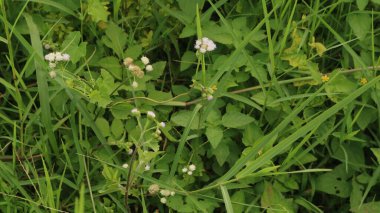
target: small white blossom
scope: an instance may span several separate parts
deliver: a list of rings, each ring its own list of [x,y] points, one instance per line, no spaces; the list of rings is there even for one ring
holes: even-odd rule
[[[49,67],[52,69],[56,67],[56,63],[50,62],[49,63]]]
[[[147,111],[147,116],[150,118],[154,119],[156,116],[154,112],[152,111]]]
[[[50,53],[46,55],[45,56],[45,60],[49,61],[50,62],[56,61],[55,60],[55,53]]]
[[[130,166],[126,163],[125,163],[121,166],[126,169]]]
[[[160,124],[159,124],[161,128],[165,128],[166,125],[165,122],[160,122]]]
[[[154,184],[150,185],[148,189],[149,193],[149,194],[153,195],[157,193],[160,189],[159,185],[157,184]]]
[[[46,50],[50,49],[52,47],[48,44],[45,44],[44,47]]]
[[[63,61],[64,59],[64,58],[61,52],[56,52],[55,55],[55,60],[59,62],[59,61]]]
[[[135,89],[138,87],[138,83],[135,81],[133,81],[131,86]]]
[[[128,155],[132,155],[134,150],[130,148],[128,151]]]
[[[57,76],[56,72],[54,70],[49,72],[49,76],[53,79]]]
[[[192,171],[188,171],[187,174],[191,176],[193,173]]]
[[[213,100],[213,96],[211,95],[207,95],[207,100],[209,101]]]
[[[147,72],[149,72],[153,71],[153,66],[151,65],[147,65],[145,68]]]
[[[143,63],[143,64],[148,65],[150,61],[148,60],[150,59],[145,56],[143,56],[142,55],[141,60]]]
[[[135,108],[131,110],[131,113],[136,116],[139,116],[140,115],[140,111],[136,108]]]
[[[162,189],[164,190],[160,190],[160,194],[163,196],[167,197],[171,195],[171,191],[170,190]]]
[[[144,169],[145,171],[149,171],[150,170],[150,166],[151,165],[147,164]]]
[[[173,196],[175,195],[175,192],[173,191],[171,191],[170,195]]]
[[[70,55],[66,53],[62,54],[62,57],[63,61],[69,61],[70,59]]]
[[[182,170],[183,173],[186,173],[188,170],[187,166],[186,168],[185,166]]]
[[[195,171],[196,170],[196,166],[193,164],[192,163],[189,167],[190,172],[191,171]]]
[[[163,196],[160,200],[161,203],[165,204],[167,201],[168,200],[164,197]]]
[[[216,49],[216,46],[214,42],[208,38],[207,37],[203,37],[203,38],[196,40],[196,42],[194,48],[198,50],[202,53],[206,53],[208,51],[212,51]]]

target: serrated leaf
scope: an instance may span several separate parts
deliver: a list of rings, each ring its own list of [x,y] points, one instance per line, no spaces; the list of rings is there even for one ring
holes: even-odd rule
[[[134,106],[128,103],[120,103],[112,106],[111,109],[110,109],[113,116],[118,119],[128,119],[131,115],[131,111],[134,107]]]
[[[93,0],[89,0],[88,2],[87,11],[88,13],[91,17],[94,22],[102,21],[106,22],[109,14],[107,5],[109,4],[109,1]]]
[[[222,118],[222,125],[228,128],[237,128],[245,126],[249,124],[254,121],[254,118],[253,118],[248,115],[235,111],[230,111],[232,112],[227,112]]]
[[[152,80],[158,79],[163,73],[163,72],[165,69],[166,65],[166,61],[161,61],[157,62],[151,65],[153,66],[153,71],[147,72],[147,75],[152,77]]]
[[[175,125],[183,127],[187,127],[185,126],[187,125],[189,120],[191,119],[192,115],[192,111],[182,110],[181,110],[177,112],[171,117],[171,120]],[[191,129],[198,129],[199,121],[199,116],[195,116],[194,120],[191,125],[190,128]]]
[[[216,149],[212,150],[212,152],[216,158],[219,165],[221,166],[225,163],[229,156],[230,152],[229,148],[227,144],[221,143],[223,144],[219,144],[219,145]]]
[[[127,41],[127,34],[118,26],[115,23],[111,22],[110,22],[107,27],[107,28],[105,32],[106,35],[102,37],[102,40],[105,45],[110,48],[117,54],[119,58],[122,58],[124,49]]]
[[[105,57],[99,60],[95,65],[99,66],[105,69],[111,73],[113,77],[114,77],[120,80],[122,79],[122,68],[119,61],[116,57],[110,56],[106,57]]]
[[[142,47],[139,45],[135,45],[133,46],[129,46],[126,50],[124,55],[127,57],[131,57],[131,58],[136,60],[142,53]]]
[[[214,149],[218,147],[219,143],[222,141],[223,135],[223,131],[220,127],[216,126],[215,127],[211,126],[210,126],[206,128],[206,135],[210,143]]]
[[[62,43],[62,52],[66,53],[70,55],[70,61],[73,63],[77,63],[82,57],[86,56],[86,50],[87,42],[81,42],[80,44],[81,35],[79,31],[73,31],[75,32],[70,32],[65,38],[65,39]]]
[[[101,107],[106,108],[108,104],[112,102],[111,98],[106,94],[103,92],[98,91],[100,90],[93,90],[89,95],[89,101],[92,103],[97,104]]]
[[[323,174],[319,176],[318,177],[316,181],[316,190],[324,192],[330,194],[345,198],[349,197],[351,192],[351,186],[350,182],[347,181],[348,177],[348,174],[346,173],[345,166],[342,164],[338,165],[333,171]]]

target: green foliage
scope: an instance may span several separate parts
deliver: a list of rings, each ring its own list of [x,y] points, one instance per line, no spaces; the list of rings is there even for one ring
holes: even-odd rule
[[[326,212],[379,212],[380,204],[377,194],[380,186],[380,145],[379,44],[379,0],[322,1],[261,1],[149,0],[127,1],[114,0],[52,1],[48,0],[24,1],[3,0],[0,4],[0,49],[0,130],[0,209],[10,212],[42,212],[51,211],[80,212]],[[210,38],[216,45],[216,49],[204,41],[202,37]]]

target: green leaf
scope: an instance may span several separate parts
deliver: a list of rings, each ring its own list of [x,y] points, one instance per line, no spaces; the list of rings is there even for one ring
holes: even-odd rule
[[[102,37],[102,40],[105,45],[110,48],[117,54],[119,58],[123,58],[123,51],[125,47],[127,40],[127,34],[118,26],[114,23],[113,22],[109,22],[107,28],[105,32],[106,35]]]
[[[120,62],[117,58],[112,56],[110,56],[102,58],[94,65],[99,66],[105,69],[111,73],[114,78],[121,80],[122,78],[122,68],[120,64]]]
[[[371,0],[373,3],[378,4],[380,5],[380,0]]]
[[[370,32],[371,27],[371,23],[372,23],[370,15],[365,13],[352,13],[347,16],[347,20],[350,26],[354,33],[359,39],[359,40],[363,40],[366,39],[366,36],[368,32]]]
[[[357,5],[359,9],[360,10],[364,10],[367,5],[369,1],[370,0],[356,0]]]
[[[210,143],[214,149],[217,148],[223,137],[223,131],[220,127],[216,126],[215,127],[211,126],[208,126],[206,129],[206,135]]]
[[[158,79],[163,73],[163,72],[165,69],[166,65],[166,61],[161,61],[157,62],[151,65],[153,66],[153,71],[149,72],[147,72],[147,75],[152,77],[152,80]]]
[[[346,172],[345,167],[345,165],[341,164],[336,167],[335,167],[333,171],[323,174],[319,176],[318,177],[316,181],[316,190],[320,191],[340,197],[345,198],[349,197],[351,192],[351,185],[349,181],[346,180],[350,177]]]
[[[372,152],[375,156],[377,160],[378,164],[380,164],[380,148],[370,148]]]
[[[181,58],[180,71],[183,71],[187,69],[193,65],[195,63],[197,59],[196,55],[194,51],[186,51]]]
[[[217,148],[216,148],[211,151],[216,158],[219,165],[221,166],[225,163],[229,156],[230,152],[228,145],[224,143],[220,143],[222,144],[219,144]]]
[[[124,54],[125,57],[131,57],[131,58],[136,60],[142,53],[142,47],[139,45],[135,45],[133,46],[129,46],[126,50]]]
[[[110,127],[108,121],[102,117],[100,117],[96,119],[95,123],[98,128],[99,128],[103,135],[104,136],[110,136]]]
[[[81,33],[78,31],[73,31],[75,32],[70,32],[65,38],[61,46],[62,46],[62,52],[66,53],[70,55],[70,61],[74,63],[77,63],[79,60],[81,58],[85,56],[86,56],[86,50],[87,42],[80,42],[81,38]]]
[[[128,103],[117,103],[119,104],[112,105],[110,110],[113,116],[118,119],[128,119],[131,115],[131,111],[134,107],[134,106]]]
[[[327,95],[332,101],[337,102],[343,98],[343,97],[348,95],[352,93],[357,87],[357,84],[349,80],[346,76],[342,75],[339,75],[327,82],[327,84],[325,88],[325,90],[327,93]]]
[[[116,137],[114,138],[120,138],[124,132],[124,126],[123,122],[119,119],[114,119],[112,122],[111,127],[111,131],[113,135],[114,136]]]
[[[265,188],[263,193],[261,197],[261,207],[266,208],[268,213],[272,213],[279,212],[273,209],[280,209],[285,212],[290,212],[288,213],[294,212],[294,210],[292,206],[292,202],[290,200],[284,199],[283,195],[274,187],[269,183],[265,181]]]
[[[171,120],[174,124],[178,126],[185,127],[187,126],[188,122],[191,118],[192,114],[192,111],[182,110],[181,110],[177,112],[171,117]],[[199,115],[196,115],[193,122],[191,124],[190,129],[198,129],[199,125]]]
[[[263,133],[259,126],[254,123],[250,123],[252,124],[247,125],[243,133],[243,135],[242,142],[243,142],[245,146],[253,146],[257,140],[258,141],[262,136],[263,138]]]
[[[233,112],[227,112],[222,118],[222,123],[225,127],[230,128],[239,128],[247,125],[254,121],[255,119],[247,115],[236,111],[231,111]]]
[[[109,14],[107,5],[109,4],[109,1],[93,0],[89,0],[88,2],[87,11],[88,13],[91,17],[94,22],[102,21],[106,22]]]
[[[371,202],[362,204],[360,208],[359,207],[354,209],[351,209],[352,212],[357,213],[371,213],[380,212],[380,201],[376,201],[378,202]],[[379,3],[380,5],[380,0]]]

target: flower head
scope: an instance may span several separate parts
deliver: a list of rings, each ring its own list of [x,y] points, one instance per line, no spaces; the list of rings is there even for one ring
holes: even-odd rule
[[[149,72],[153,71],[153,66],[149,64],[149,66],[148,64],[145,68],[147,72]]]
[[[62,57],[63,61],[69,61],[70,59],[70,55],[66,53],[62,54]]]
[[[325,73],[325,75],[322,75],[321,78],[322,82],[326,82],[329,81],[329,75],[328,77]]]
[[[154,112],[152,111],[147,111],[147,116],[152,119],[154,119],[156,116]]]
[[[143,64],[148,65],[150,61],[148,60],[150,59],[145,56],[143,56],[142,55],[141,60],[143,63]]]
[[[182,170],[183,173],[186,173],[188,170],[187,166],[186,168],[185,166]]]
[[[199,50],[200,53],[204,53],[212,51],[216,49],[216,46],[214,42],[208,38],[207,37],[203,37],[203,38],[196,40],[196,42],[194,48],[198,50]]]
[[[54,70],[49,72],[49,76],[53,79],[57,76],[57,74]]]
[[[133,59],[131,57],[127,57],[123,60],[123,64],[126,66],[130,66],[133,62]]]
[[[125,163],[121,166],[126,169],[127,168],[130,166],[126,163]]]
[[[150,165],[148,164],[147,163],[144,169],[145,171],[149,171],[150,169]]]
[[[140,114],[140,111],[136,108],[135,108],[131,110],[132,115],[137,116],[141,115]]]
[[[196,166],[193,164],[192,163],[189,167],[190,172],[191,171],[195,171],[196,170]]]
[[[160,189],[160,186],[157,184],[154,184],[150,185],[148,189],[149,193],[149,194],[153,195],[157,193]]]
[[[368,83],[368,80],[367,79],[363,77],[362,79],[361,77],[360,84],[364,85]]]
[[[133,81],[131,85],[135,90],[138,86],[138,83],[135,81]]]
[[[50,62],[54,62],[55,60],[55,53],[51,52],[53,53],[50,53],[46,55],[45,56],[45,60],[49,61]]]
[[[161,203],[165,204],[167,201],[168,200],[164,197],[163,196],[160,200]]]
[[[159,125],[161,128],[165,128],[166,125],[165,122],[160,122]]]

